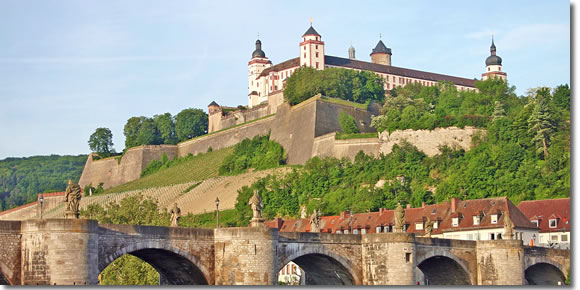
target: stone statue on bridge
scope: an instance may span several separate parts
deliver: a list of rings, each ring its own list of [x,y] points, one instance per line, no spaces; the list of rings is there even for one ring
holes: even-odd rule
[[[171,227],[178,227],[178,223],[180,218],[181,218],[181,211],[179,207],[178,208],[177,203],[174,203],[174,205],[170,212],[171,216],[171,220],[170,218],[171,223]]]
[[[403,232],[405,221],[405,215],[404,210],[400,203],[398,203],[398,205],[396,209],[395,208],[394,219],[394,232]]]
[[[424,237],[428,237],[430,238],[432,233],[433,227],[434,222],[428,217],[427,216],[427,221],[425,223],[425,232]]]
[[[515,226],[514,225],[510,218],[508,213],[506,212],[504,215],[504,231],[503,238],[509,240],[513,239],[513,230]]]
[[[254,190],[254,195],[250,198],[249,203],[251,206],[253,213],[253,218],[252,218],[250,223],[251,227],[257,227],[261,225],[263,225],[264,220],[262,217],[262,213],[261,213],[263,205],[262,200],[257,190]]]
[[[320,232],[320,217],[318,211],[315,209],[310,217],[310,232]]]
[[[82,196],[80,187],[78,184],[74,183],[69,179],[67,187],[65,191],[65,198],[64,202],[66,202],[67,206],[65,212],[65,218],[74,218],[78,219],[80,214],[79,208],[80,202]]]

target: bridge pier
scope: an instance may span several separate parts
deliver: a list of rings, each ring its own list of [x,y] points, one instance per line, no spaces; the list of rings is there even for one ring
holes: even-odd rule
[[[477,279],[478,285],[525,285],[524,264],[524,250],[522,240],[494,240],[492,241],[477,241],[476,252],[478,266],[477,267]]]
[[[415,238],[413,234],[403,233],[391,233],[387,234],[368,234],[362,236],[362,245],[363,285],[415,285],[415,271],[416,266],[415,247]]]
[[[239,228],[223,228],[215,229],[214,233],[215,241],[215,285],[277,285],[277,269],[278,269],[276,252],[278,239],[278,230],[260,226],[261,227]]]
[[[22,276],[22,285],[82,285],[97,284],[98,270],[98,237],[96,232],[98,225],[96,220],[73,219],[52,219],[48,220],[30,220],[22,221],[21,228],[22,254],[21,258]]]

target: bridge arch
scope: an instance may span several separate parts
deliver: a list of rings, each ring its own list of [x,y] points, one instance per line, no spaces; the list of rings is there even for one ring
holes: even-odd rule
[[[568,274],[568,270],[560,264],[548,258],[544,257],[526,257],[526,260],[524,272],[525,279],[527,284],[538,285],[558,285],[558,282],[564,282]]]
[[[417,257],[416,266],[432,284],[439,285],[478,285],[475,276],[463,260],[444,249],[435,249],[423,256]]]
[[[337,278],[333,281],[326,281],[325,285],[334,285],[332,284],[340,285],[349,284],[360,285],[360,278],[354,270],[352,263],[346,258],[331,251],[329,251],[323,247],[315,246],[317,247],[306,247],[292,253],[285,258],[279,261],[277,273],[289,262],[293,262],[300,266],[307,274],[323,270],[333,271],[334,270],[345,272],[350,277],[340,277],[340,275],[333,275]],[[317,265],[322,263],[333,266],[336,268],[328,267],[317,267]]]
[[[212,283],[211,275],[206,266],[202,264],[199,258],[185,251],[162,242],[150,241],[145,241],[132,244],[119,249],[110,254],[105,253],[105,258],[99,262],[99,274],[110,264],[117,259],[126,254],[130,254],[139,258],[148,263],[167,279],[168,284],[177,284],[190,285],[199,284],[206,285]]]

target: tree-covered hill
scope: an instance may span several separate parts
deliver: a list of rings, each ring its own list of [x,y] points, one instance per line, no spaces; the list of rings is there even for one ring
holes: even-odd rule
[[[0,210],[4,210],[18,206],[26,203],[35,201],[37,193],[55,191],[64,191],[69,178],[76,182],[80,177],[88,155],[68,156],[51,155],[49,156],[37,156],[22,158],[7,158],[0,161]]]

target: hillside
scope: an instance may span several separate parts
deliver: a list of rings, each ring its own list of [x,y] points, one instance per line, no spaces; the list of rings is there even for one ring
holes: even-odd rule
[[[109,193],[120,192],[172,185],[204,180],[218,175],[219,169],[224,159],[233,152],[234,148],[231,147],[190,157],[187,161],[181,162],[176,165],[159,171],[141,178],[106,190],[105,193]]]
[[[88,155],[68,156],[51,155],[49,156],[37,156],[22,158],[7,158],[0,161],[0,211],[22,205],[36,200],[36,194],[42,192],[63,191],[66,187],[68,179],[77,181],[81,174]]]

